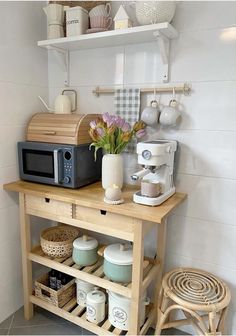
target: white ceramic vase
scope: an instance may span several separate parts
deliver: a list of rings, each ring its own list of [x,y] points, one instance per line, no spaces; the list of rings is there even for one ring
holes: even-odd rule
[[[121,155],[122,154],[106,154],[103,156],[102,163],[102,186],[105,190],[106,189],[114,184],[118,186],[120,188],[122,188],[123,184],[123,159]]]

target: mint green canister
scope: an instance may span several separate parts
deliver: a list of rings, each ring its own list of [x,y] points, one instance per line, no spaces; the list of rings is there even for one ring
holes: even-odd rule
[[[133,251],[133,250],[131,245],[117,244],[113,244],[106,247],[104,251],[104,274],[112,281],[124,283],[131,282],[132,278]]]
[[[98,241],[95,239],[86,235],[82,235],[84,236],[78,238],[74,240],[73,245],[73,250],[72,257],[74,262],[79,265],[83,266],[87,266],[95,264],[97,262],[98,258],[97,250],[98,246]]]

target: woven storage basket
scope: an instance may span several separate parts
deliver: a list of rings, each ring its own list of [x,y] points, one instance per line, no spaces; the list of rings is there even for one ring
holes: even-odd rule
[[[75,279],[73,279],[65,285],[63,286],[58,290],[54,290],[49,287],[48,288],[49,280],[49,275],[48,273],[43,275],[35,281],[35,296],[36,296],[47,302],[52,304],[57,307],[61,308],[68,302],[73,298],[76,296],[76,292]]]
[[[73,241],[77,238],[79,233],[78,229],[75,228],[70,226],[65,225],[61,225],[61,226],[52,227],[42,231],[40,239],[41,245],[41,247],[44,253],[49,256],[55,258],[60,258],[69,257],[72,255]]]

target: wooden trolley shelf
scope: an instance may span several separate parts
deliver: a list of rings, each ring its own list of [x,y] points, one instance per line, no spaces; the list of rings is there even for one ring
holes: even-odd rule
[[[104,191],[99,182],[79,189],[74,190],[21,181],[4,185],[4,190],[19,192],[23,275],[24,295],[24,310],[26,319],[31,319],[33,315],[33,304],[37,305],[78,325],[98,335],[120,334],[135,335],[144,335],[155,322],[157,314],[157,304],[159,289],[161,284],[165,254],[166,231],[167,217],[177,206],[185,200],[187,194],[176,193],[161,205],[156,207],[151,207],[135,204],[132,199],[135,189],[131,187],[124,187],[122,191],[123,204],[115,206],[104,203]],[[113,282],[106,278],[103,272],[103,261],[101,257],[95,265],[84,267],[75,264],[71,258],[57,259],[50,258],[43,253],[40,246],[31,247],[31,216],[35,216],[74,226],[82,230],[87,230],[133,242],[133,250],[132,281],[128,284],[122,284]],[[130,320],[128,332],[113,327],[109,322],[107,317],[103,322],[97,325],[86,320],[85,309],[78,306],[75,298],[70,301],[64,307],[59,308],[33,295],[32,262],[54,269],[124,296],[130,298]],[[153,305],[149,305],[146,310],[146,319],[144,324],[140,329],[141,302],[145,288],[146,290],[152,281],[154,285]],[[144,241],[148,233],[155,228],[154,232],[156,236],[155,253],[159,259],[145,258],[144,253]],[[150,263],[145,263],[146,259]]]
[[[126,335],[130,333],[119,329],[112,326],[109,321],[107,315],[103,322],[96,324],[90,322],[86,320],[86,308],[78,305],[75,298],[71,299],[63,308],[59,308],[33,295],[30,296],[30,301],[34,304],[41,307],[69,321],[95,333],[98,335]],[[140,329],[140,333],[141,335],[145,334],[151,325],[154,319],[155,315],[154,307],[151,303],[148,309],[146,309],[146,317],[145,321],[143,325]]]
[[[55,269],[59,271],[88,282],[106,289],[108,289],[121,295],[131,298],[132,284],[122,284],[116,283],[111,281],[106,278],[103,272],[103,258],[100,257],[96,264],[89,266],[84,267],[78,265],[74,263],[72,257],[67,258],[55,259],[51,258],[44,254],[40,246],[36,246],[28,255],[28,259],[34,262],[38,263],[47,267]],[[159,261],[148,258],[149,263],[144,269],[143,285],[142,287],[143,291],[147,288],[150,283],[154,280],[157,275],[158,269],[160,264]]]

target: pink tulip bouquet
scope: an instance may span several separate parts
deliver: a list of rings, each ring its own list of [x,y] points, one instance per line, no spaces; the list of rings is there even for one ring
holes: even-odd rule
[[[93,141],[91,145],[95,147],[95,154],[100,147],[108,154],[117,154],[121,153],[133,137],[139,138],[143,137],[146,133],[146,124],[142,121],[137,121],[133,127],[120,116],[112,115],[108,113],[104,113],[102,116],[90,122],[90,127],[89,134]]]

